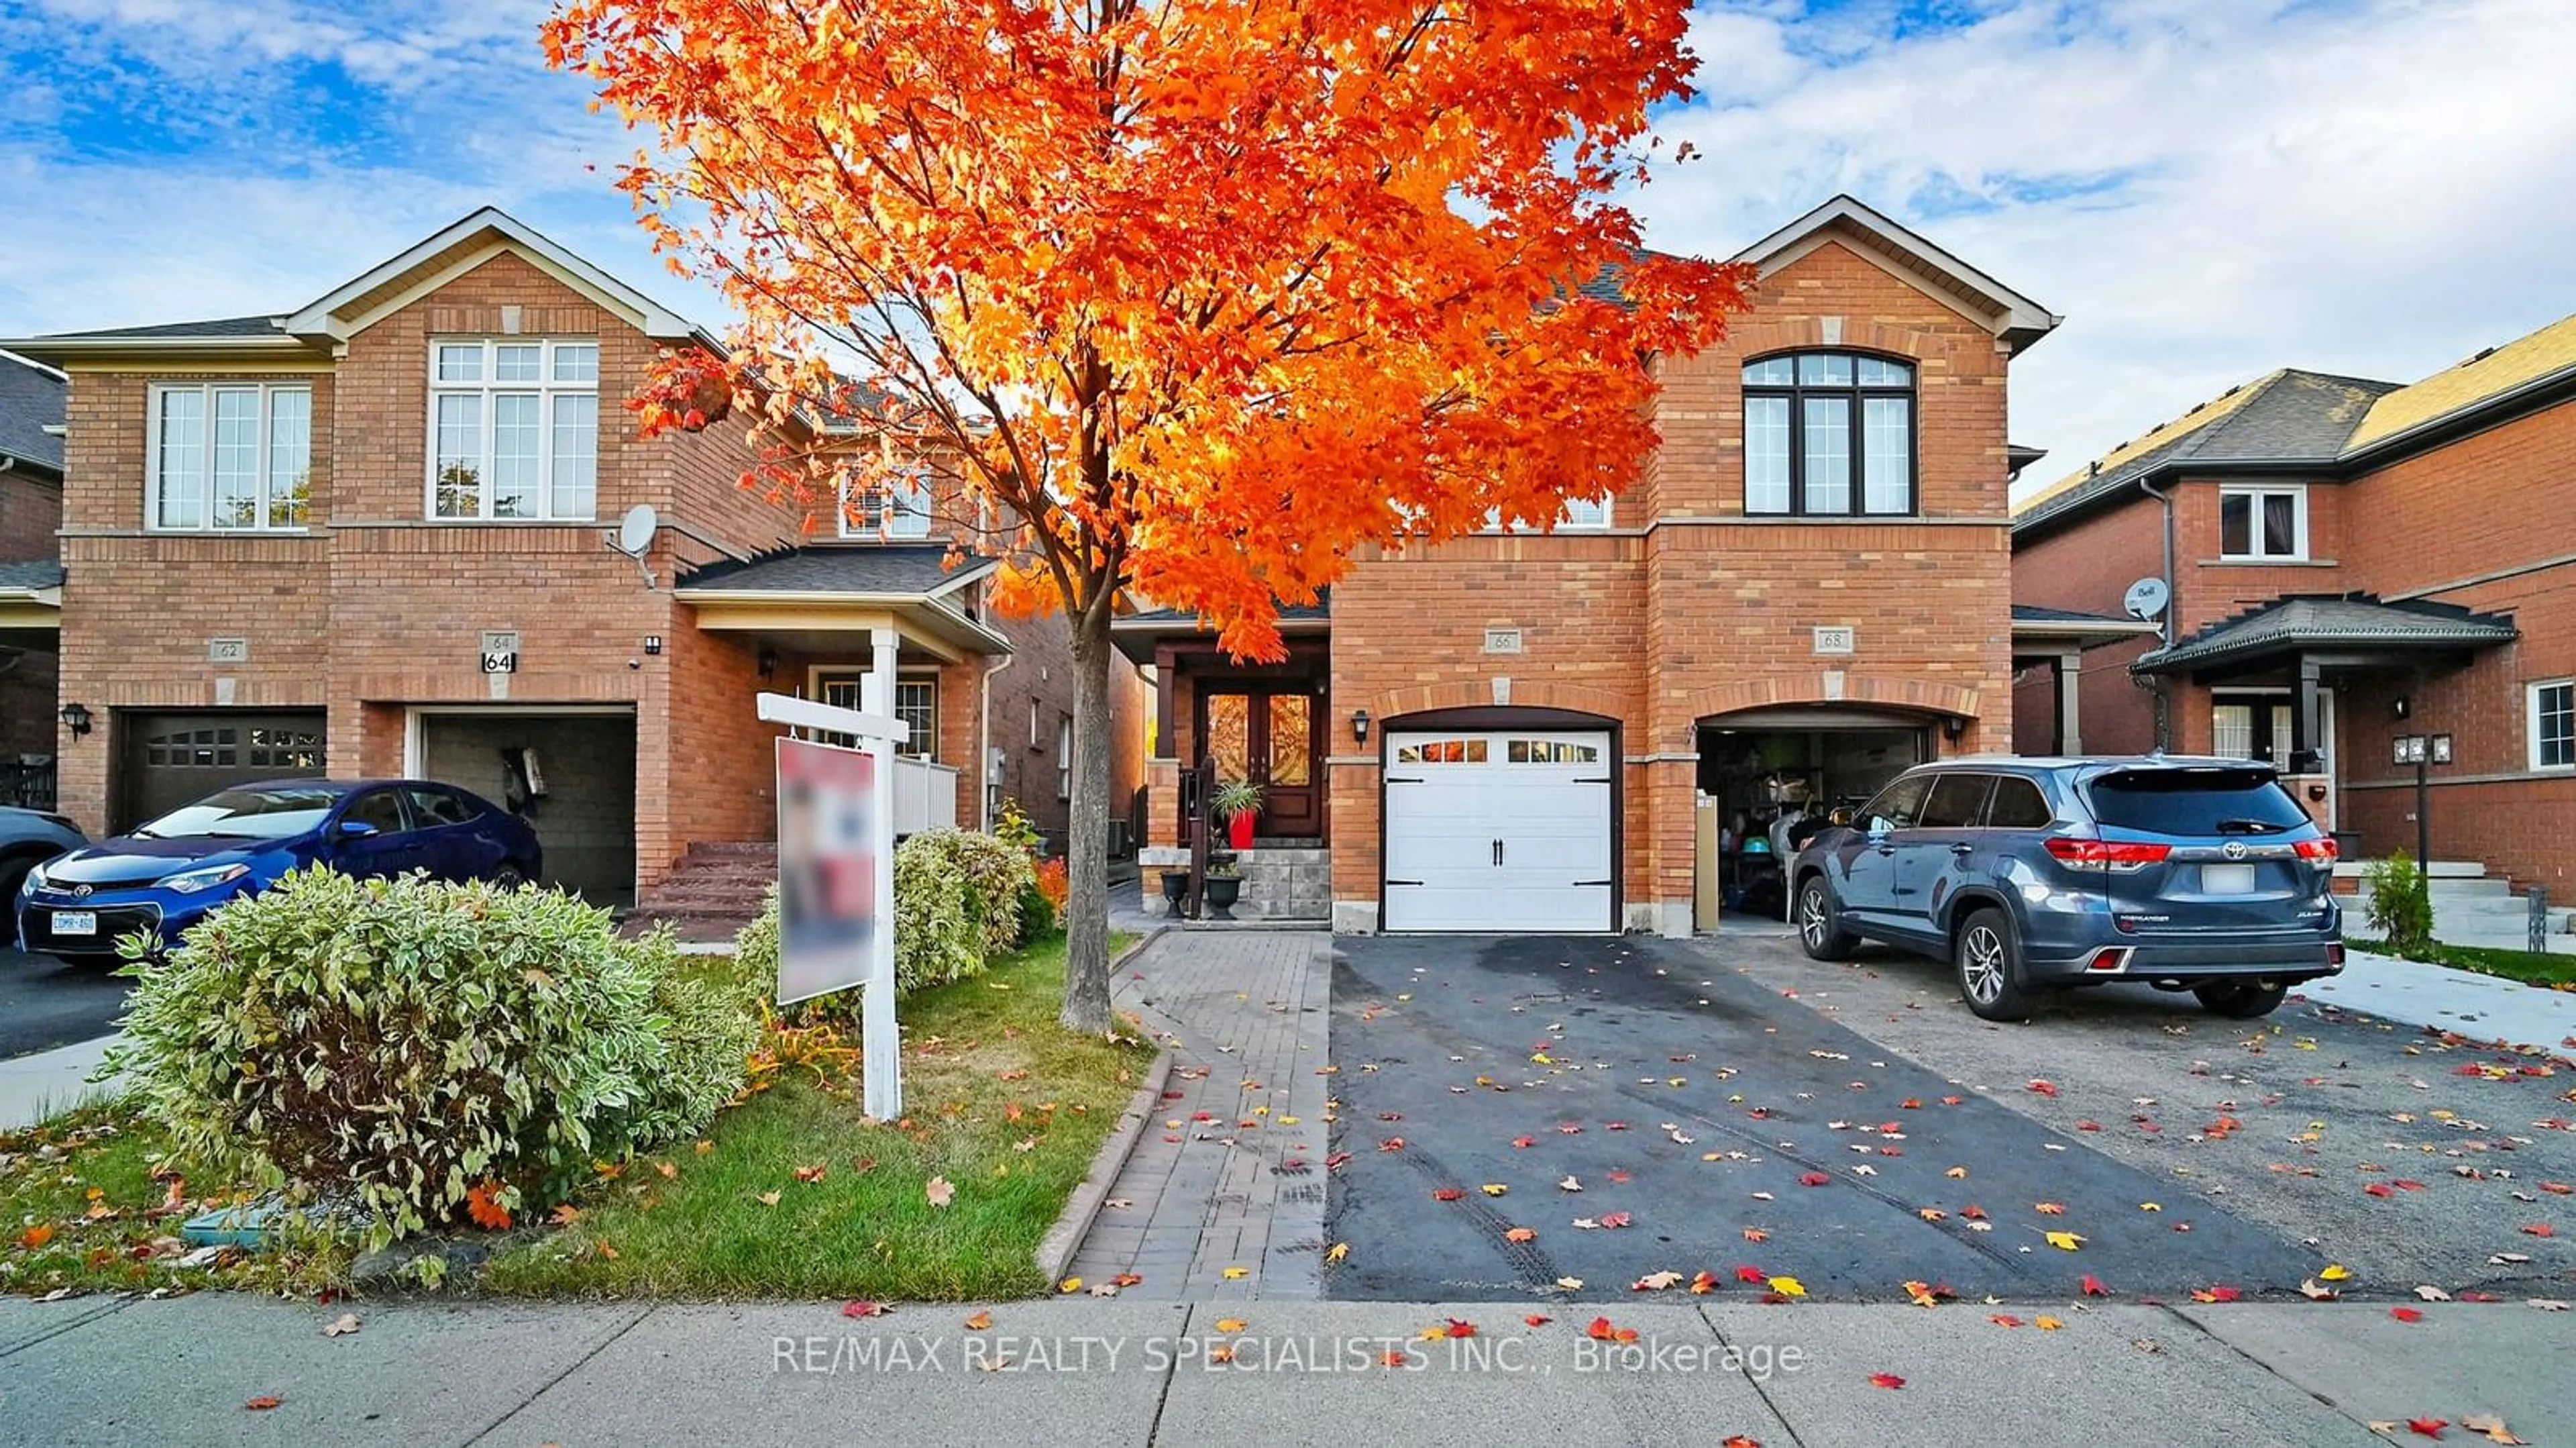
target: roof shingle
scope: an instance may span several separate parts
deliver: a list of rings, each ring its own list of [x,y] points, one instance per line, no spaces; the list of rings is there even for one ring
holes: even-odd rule
[[[948,565],[950,550],[947,544],[854,543],[814,545],[771,552],[743,562],[725,561],[696,570],[678,579],[678,588],[781,593],[837,593],[890,596],[919,596],[981,574],[994,566],[990,559],[970,559],[954,569]]]
[[[2306,646],[2362,645],[2395,648],[2479,647],[2513,640],[2519,633],[2508,617],[2423,601],[2385,602],[2371,595],[2292,596],[2272,601],[2209,626],[2170,647],[2149,652],[2130,665],[2135,673],[2172,672]]]
[[[66,417],[67,381],[61,374],[5,352],[0,352],[0,454],[34,463],[59,474],[64,464],[63,438],[45,431],[45,427],[62,425]]]

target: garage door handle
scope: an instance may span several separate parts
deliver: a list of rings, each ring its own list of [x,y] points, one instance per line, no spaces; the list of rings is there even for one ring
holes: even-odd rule
[[[1417,880],[1388,879],[1384,883],[1389,886],[1421,886],[1424,882]]]
[[[1504,863],[1504,841],[1498,838],[1492,841],[1492,865],[1499,867]]]

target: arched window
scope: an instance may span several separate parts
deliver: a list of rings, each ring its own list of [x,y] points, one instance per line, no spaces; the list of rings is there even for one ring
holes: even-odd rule
[[[1743,366],[1745,434],[1745,510],[1747,514],[1816,516],[1909,515],[1917,511],[1915,448],[1915,368],[1909,363],[1868,355],[1822,351],[1773,356]]]

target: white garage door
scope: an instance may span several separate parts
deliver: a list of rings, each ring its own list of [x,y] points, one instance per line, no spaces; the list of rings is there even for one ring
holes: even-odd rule
[[[1452,730],[1390,733],[1385,795],[1385,896],[1383,928],[1392,931],[1606,931],[1614,929],[1611,838],[1612,758],[1607,731]]]

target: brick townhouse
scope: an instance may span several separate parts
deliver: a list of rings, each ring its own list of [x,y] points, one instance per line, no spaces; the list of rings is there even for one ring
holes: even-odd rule
[[[0,352],[0,804],[52,809],[60,582],[56,535],[61,521],[66,378],[61,372],[12,353]],[[0,863],[0,883],[16,872]]]
[[[2576,568],[2576,317],[2571,317],[2407,384],[2284,369],[2229,390],[2024,501],[2013,524],[2013,594],[2019,605],[2116,614],[2133,579],[2166,579],[2171,600],[2151,635],[2104,648],[2079,674],[2086,745],[2264,757],[2284,765],[2352,854],[2417,848],[2415,766],[2399,761],[2404,740],[2428,741],[2431,850],[2439,861],[2474,862],[2565,901],[2576,884]],[[2048,729],[2026,711],[2016,719],[2021,745],[2046,748]]]
[[[260,777],[417,775],[467,785],[534,818],[554,881],[611,904],[648,903],[690,850],[724,861],[774,837],[772,739],[753,711],[760,690],[849,701],[890,644],[897,712],[917,726],[917,744],[900,777],[906,822],[984,823],[1008,794],[1062,845],[1071,676],[1062,619],[1000,619],[987,608],[990,561],[953,565],[933,478],[816,518],[738,486],[751,453],[742,420],[645,441],[625,405],[658,350],[710,340],[691,324],[503,213],[484,209],[286,314],[80,332],[9,344],[70,376],[60,529],[61,701],[90,721],[55,738],[62,808],[91,830],[124,828],[221,785]],[[640,553],[620,552],[620,525],[639,504],[653,510]],[[710,902],[678,890],[671,912],[739,899]]]
[[[1181,777],[1204,763],[1267,788],[1242,894],[1255,915],[1327,915],[1340,930],[1689,930],[1708,925],[1724,872],[1717,825],[1775,819],[1783,807],[1860,798],[1918,759],[2009,745],[2014,661],[2007,485],[2020,453],[2005,438],[2008,366],[2060,319],[1931,241],[1844,196],[1739,252],[1761,276],[1754,304],[1718,348],[1658,361],[1660,446],[1628,493],[1574,509],[1552,534],[1491,534],[1364,554],[1321,606],[1290,613],[1284,663],[1250,667],[1227,658],[1196,619],[1146,607],[1113,629],[1129,658],[1156,666],[1156,757],[1149,766],[1147,870],[1182,861]]]

